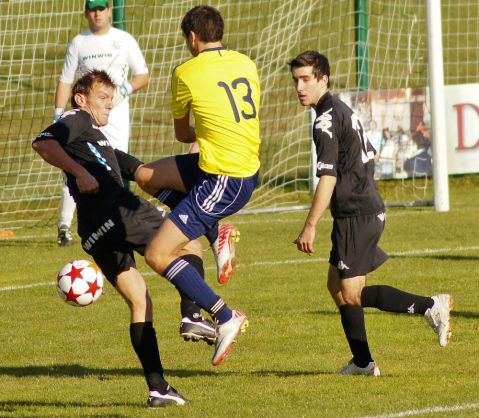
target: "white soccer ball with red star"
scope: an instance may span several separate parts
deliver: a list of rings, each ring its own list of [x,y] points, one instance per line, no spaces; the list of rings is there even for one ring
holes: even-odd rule
[[[104,276],[96,264],[87,260],[76,260],[68,263],[59,271],[57,278],[57,290],[60,297],[67,303],[77,307],[81,307],[89,305],[98,300],[102,293],[104,281]]]

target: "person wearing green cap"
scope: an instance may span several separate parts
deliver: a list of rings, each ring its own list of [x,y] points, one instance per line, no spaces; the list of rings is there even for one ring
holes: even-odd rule
[[[127,153],[129,146],[130,127],[129,116],[129,95],[147,85],[149,81],[148,69],[143,55],[136,40],[131,34],[111,26],[112,8],[107,0],[85,0],[85,6],[84,15],[88,22],[89,29],[77,35],[68,45],[61,75],[56,88],[54,122],[58,121],[63,113],[70,97],[72,86],[76,76],[80,76],[93,69],[105,70],[113,80],[116,86],[113,108],[110,116],[108,125],[101,129],[113,147]],[[58,229],[58,246],[69,246],[74,244],[70,230],[76,206],[65,185],[62,191]],[[132,78],[128,80],[128,74],[131,69]]]

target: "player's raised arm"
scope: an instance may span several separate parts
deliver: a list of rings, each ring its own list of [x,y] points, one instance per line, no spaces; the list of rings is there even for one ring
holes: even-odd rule
[[[174,127],[176,139],[181,142],[186,143],[192,143],[196,142],[196,136],[194,127],[190,126],[189,117],[189,111],[184,117],[178,119],[174,118]]]

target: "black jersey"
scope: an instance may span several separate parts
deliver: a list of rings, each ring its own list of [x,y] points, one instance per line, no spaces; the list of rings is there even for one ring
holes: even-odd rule
[[[94,214],[107,213],[123,202],[138,198],[125,187],[122,178],[122,173],[131,171],[130,167],[121,167],[127,164],[127,154],[122,153],[125,157],[118,160],[116,155],[121,152],[113,149],[105,136],[95,124],[90,114],[79,109],[75,109],[65,114],[58,122],[51,125],[38,135],[35,141],[50,139],[57,140],[69,156],[84,167],[99,182],[99,192],[94,194],[80,193],[77,186],[75,177],[67,172],[67,183],[70,193],[77,204],[79,221],[91,219]]]
[[[384,210],[384,204],[374,182],[374,156],[376,152],[368,140],[358,117],[344,102],[327,92],[320,100],[316,107],[316,117],[313,127],[313,139],[316,146],[317,160],[317,176],[330,175],[337,177],[336,184],[330,204],[331,215],[335,218],[357,216],[377,213]]]

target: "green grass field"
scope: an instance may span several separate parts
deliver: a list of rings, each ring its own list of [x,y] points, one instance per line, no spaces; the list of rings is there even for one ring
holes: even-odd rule
[[[15,239],[0,241],[2,268],[0,272],[0,340],[2,344],[0,366],[0,417],[35,417],[68,416],[123,417],[163,416],[180,417],[274,417],[446,416],[463,417],[479,416],[479,344],[479,299],[477,282],[479,275],[478,213],[479,175],[450,179],[451,211],[439,214],[429,208],[389,209],[386,229],[381,245],[391,256],[390,260],[369,278],[369,284],[384,283],[420,294],[453,293],[458,305],[453,317],[454,334],[450,346],[441,348],[424,318],[367,310],[366,319],[372,353],[382,372],[381,378],[338,376],[334,372],[349,359],[349,352],[337,312],[325,288],[331,219],[326,217],[319,225],[314,256],[310,258],[298,252],[291,243],[301,228],[307,212],[238,216],[234,220],[241,229],[238,270],[231,283],[223,287],[215,284],[212,252],[204,252],[208,280],[232,307],[243,309],[250,317],[250,326],[238,342],[227,361],[216,369],[211,366],[212,348],[202,343],[186,343],[177,335],[180,317],[177,292],[163,278],[153,275],[141,259],[139,265],[148,282],[155,306],[155,324],[168,381],[192,401],[189,405],[148,412],[145,406],[147,391],[140,367],[128,340],[128,308],[109,284],[98,302],[86,308],[74,308],[62,302],[56,294],[54,283],[58,268],[71,259],[85,257],[79,245],[69,248],[57,248],[53,229],[21,230]]]

